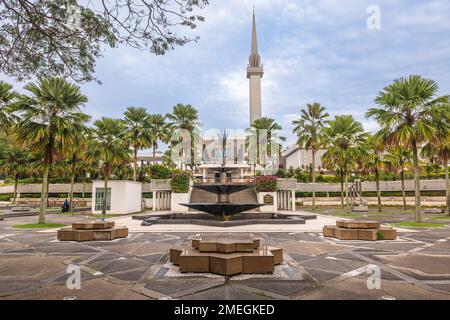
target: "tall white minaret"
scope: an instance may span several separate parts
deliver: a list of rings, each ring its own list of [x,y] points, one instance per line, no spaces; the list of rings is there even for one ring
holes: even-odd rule
[[[253,9],[252,37],[251,52],[249,58],[249,62],[247,70],[247,78],[249,79],[250,113],[250,125],[257,119],[261,118],[261,79],[263,75],[263,67],[261,63],[261,58],[258,52],[257,44],[256,21],[255,15],[255,11]]]

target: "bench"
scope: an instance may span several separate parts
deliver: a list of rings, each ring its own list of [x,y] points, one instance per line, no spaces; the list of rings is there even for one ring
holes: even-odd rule
[[[11,211],[14,212],[26,212],[31,211],[31,207],[27,206],[14,206],[16,207],[11,207]]]

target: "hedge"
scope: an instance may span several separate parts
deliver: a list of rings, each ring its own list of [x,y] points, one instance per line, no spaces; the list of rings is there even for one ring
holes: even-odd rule
[[[275,192],[277,189],[277,177],[273,176],[259,176],[255,178],[255,188],[257,192]]]
[[[187,193],[189,190],[190,181],[190,177],[189,174],[185,173],[181,173],[179,174],[173,174],[171,180],[170,184],[171,186],[172,192],[177,193]]]

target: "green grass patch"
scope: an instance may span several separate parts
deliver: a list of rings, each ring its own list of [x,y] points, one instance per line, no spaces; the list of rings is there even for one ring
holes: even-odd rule
[[[436,216],[438,217],[433,217],[432,220],[450,220],[450,216]]]
[[[65,224],[55,223],[51,223],[41,224],[35,223],[37,224],[25,224],[13,225],[13,228],[28,229],[37,229],[54,228],[58,228],[66,226]]]
[[[392,223],[390,224],[397,227],[412,228],[437,228],[442,227],[445,225],[443,224],[434,223],[418,222],[398,222],[396,223]]]

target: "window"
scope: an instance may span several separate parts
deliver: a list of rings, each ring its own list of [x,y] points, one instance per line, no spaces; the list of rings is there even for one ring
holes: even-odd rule
[[[104,188],[96,188],[95,197],[95,210],[100,211],[103,209],[103,205],[105,194]],[[111,188],[107,188],[106,203],[106,211],[111,210]]]

